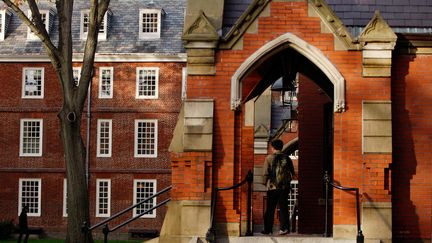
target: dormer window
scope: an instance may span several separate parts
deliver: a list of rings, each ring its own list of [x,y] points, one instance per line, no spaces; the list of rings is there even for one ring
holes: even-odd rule
[[[48,34],[50,33],[50,28],[52,25],[53,21],[53,17],[54,15],[52,11],[48,10],[42,10],[38,11],[40,12],[42,22]],[[32,41],[35,40],[39,40],[39,38],[33,32],[30,28],[28,28],[28,32],[27,39]],[[31,20],[32,18],[32,14],[30,10],[28,10],[28,15]]]
[[[84,10],[82,11],[81,12],[81,18],[80,33],[80,37],[82,40],[86,40],[87,38],[90,25],[90,11],[88,10]],[[108,9],[101,24],[99,30],[98,40],[106,40],[107,38],[107,34],[109,26],[110,19],[113,13],[109,10]]]
[[[139,30],[139,39],[155,39],[160,38],[161,26],[161,10],[159,9],[142,9],[141,11],[140,9]]]
[[[7,29],[11,14],[8,10],[0,10],[0,41],[4,40],[6,36]]]

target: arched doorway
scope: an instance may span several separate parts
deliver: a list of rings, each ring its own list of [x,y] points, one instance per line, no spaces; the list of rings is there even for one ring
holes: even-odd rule
[[[259,176],[262,172],[263,159],[268,152],[267,141],[276,138],[280,138],[287,144],[296,140],[297,150],[296,168],[298,175],[298,180],[294,181],[295,189],[292,193],[289,207],[294,210],[294,205],[298,204],[298,227],[293,229],[302,234],[323,234],[332,230],[332,207],[328,208],[326,221],[325,192],[322,180],[325,171],[332,177],[333,173],[333,113],[345,111],[345,94],[344,79],[337,70],[319,50],[292,34],[287,33],[269,42],[254,53],[242,64],[232,77],[231,88],[231,105],[233,110],[242,106],[242,113],[253,113],[254,137],[254,166],[255,178],[259,180]],[[265,188],[256,180],[254,187],[254,195],[253,210],[255,231],[262,229],[262,216],[265,205]]]

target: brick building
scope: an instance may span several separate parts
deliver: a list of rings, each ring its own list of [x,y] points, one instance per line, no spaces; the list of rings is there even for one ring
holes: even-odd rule
[[[92,83],[83,118],[82,135],[88,151],[87,164],[91,222],[96,223],[166,187],[171,185],[171,169],[168,148],[181,104],[184,79],[186,56],[181,40],[185,6],[185,2],[175,0],[143,1],[128,0],[124,1],[112,1],[100,32]],[[0,196],[1,220],[14,219],[16,224],[22,203],[30,206],[29,225],[42,227],[48,235],[59,236],[65,233],[67,215],[65,170],[57,116],[62,104],[59,82],[40,41],[36,39],[19,18],[2,5],[0,11],[0,64],[2,88],[0,92],[0,179]],[[78,81],[88,22],[89,1],[75,1],[73,16],[74,72]],[[124,233],[133,228],[160,230],[166,210],[163,206],[120,230]],[[54,3],[40,1],[40,8],[48,31],[55,44],[58,34],[58,20]],[[122,218],[122,220],[142,212],[164,198],[158,198]]]
[[[255,178],[252,208],[253,230],[258,233],[262,228],[262,214],[266,193],[260,189],[259,182],[263,159],[267,152],[266,140],[272,132],[273,119],[284,116],[272,108],[272,96],[268,90],[280,79],[298,83],[297,114],[288,119],[298,125],[297,133],[280,133],[287,143],[297,136],[298,156],[298,233],[309,235],[326,234],[336,239],[354,239],[358,236],[355,194],[330,188],[328,209],[324,203],[326,195],[323,179],[325,173],[338,185],[359,188],[361,225],[365,238],[371,240],[406,242],[431,241],[432,188],[430,156],[431,133],[428,109],[430,103],[431,47],[432,6],[430,1],[389,1],[256,0],[220,1],[188,0],[183,38],[187,54],[187,99],[182,108],[171,145],[173,196],[175,200],[170,203],[162,232],[161,242],[169,242],[177,235],[205,237],[210,227],[211,211],[211,188],[227,188],[242,181],[249,170],[254,171]],[[216,236],[247,234],[247,191],[244,186],[234,190],[219,191],[215,217]],[[190,221],[190,216],[200,214],[201,221]]]

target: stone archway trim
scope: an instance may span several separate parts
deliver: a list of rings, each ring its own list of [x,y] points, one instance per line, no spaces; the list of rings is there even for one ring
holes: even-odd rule
[[[241,104],[241,82],[244,77],[250,70],[255,63],[274,50],[285,44],[304,56],[317,66],[328,78],[333,83],[334,89],[334,112],[341,112],[345,111],[345,80],[341,74],[322,52],[317,48],[309,44],[292,33],[286,33],[267,43],[256,51],[243,62],[231,78],[231,109],[234,110],[238,109]]]

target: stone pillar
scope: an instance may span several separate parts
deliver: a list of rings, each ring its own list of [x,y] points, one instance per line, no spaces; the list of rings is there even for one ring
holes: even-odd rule
[[[363,77],[391,77],[392,52],[396,44],[397,36],[382,17],[378,11],[376,11],[374,16],[359,36],[359,40],[362,46],[363,54]]]

